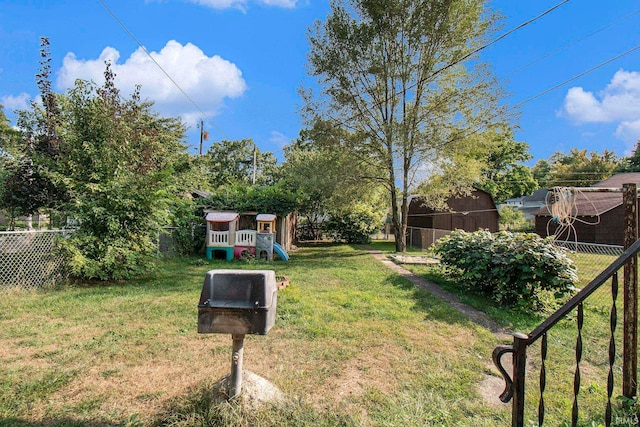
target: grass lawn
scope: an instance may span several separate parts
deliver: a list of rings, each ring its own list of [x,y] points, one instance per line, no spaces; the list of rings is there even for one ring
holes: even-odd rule
[[[157,271],[144,278],[120,283],[90,284],[37,292],[14,292],[3,294],[0,303],[0,425],[39,426],[130,425],[209,426],[502,426],[510,424],[509,406],[484,402],[478,388],[489,368],[491,351],[498,344],[492,335],[382,265],[366,253],[348,246],[318,246],[298,249],[288,262],[230,262],[185,258],[168,259],[159,263]],[[229,404],[211,407],[208,402],[211,386],[230,370],[231,336],[196,333],[197,305],[205,271],[217,268],[272,269],[290,279],[290,286],[279,292],[276,325],[266,336],[246,336],[243,367],[271,381],[290,399],[285,403],[255,411]]]
[[[580,365],[580,390],[578,396],[578,404],[580,411],[579,426],[596,426],[603,425],[608,369],[608,349],[610,333],[610,317],[612,302],[610,280],[584,302],[584,325],[581,333],[583,350]],[[545,361],[546,378],[545,401],[545,426],[570,425],[571,411],[574,399],[573,388],[576,367],[577,317],[575,313],[558,324],[548,333],[548,355]],[[406,264],[405,267],[414,273],[425,277],[458,296],[461,301],[487,313],[496,321],[511,330],[526,333],[531,331],[556,309],[551,309],[544,313],[532,314],[524,313],[514,308],[502,307],[461,287],[442,268],[422,265]],[[539,399],[539,377],[542,361],[540,354],[540,342],[536,342],[528,351],[526,394],[527,402],[525,417],[532,425],[536,424]],[[615,260],[615,256],[574,253],[569,253],[578,269],[579,282],[578,287],[583,287]],[[622,272],[620,272],[619,290],[616,304],[618,316],[615,333],[617,350],[617,355],[614,367],[614,397],[621,395],[622,301]],[[614,419],[629,419],[629,411],[614,403]],[[389,250],[386,243],[375,243],[374,247],[384,251]]]

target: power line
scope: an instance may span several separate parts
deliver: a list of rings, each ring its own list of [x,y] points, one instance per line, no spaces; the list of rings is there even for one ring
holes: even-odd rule
[[[435,71],[432,75],[419,82],[420,83],[433,77],[443,71],[465,60],[501,40],[513,33],[545,16],[571,0],[564,0],[538,15],[522,23],[484,45],[468,53],[456,61]]]
[[[172,83],[185,97],[202,115],[202,116],[224,136],[224,132],[218,127],[213,122],[207,114],[203,110],[172,77],[156,60],[144,46],[136,37],[107,5],[103,0],[97,0],[121,27],[138,45],[144,52]]]
[[[568,79],[549,88],[515,105],[513,109],[519,108],[527,103],[540,97],[562,86],[575,80],[600,68],[628,54],[640,49],[640,45],[636,45],[636,46],[601,63]]]
[[[456,65],[492,45],[521,29],[540,19],[571,0],[562,0],[562,1],[534,17],[520,24],[503,34],[483,45],[473,50],[462,57],[436,70],[429,75],[408,86],[392,96],[396,97],[402,94],[406,94],[406,92],[415,88],[426,81],[431,79],[446,70]],[[341,121],[336,122],[336,127],[343,127],[347,125],[347,122],[351,121],[359,117],[363,117],[366,112],[370,112],[374,109],[383,105],[383,101],[372,104],[372,108],[366,108],[366,111],[361,111]]]
[[[606,25],[601,27],[594,31],[553,51],[539,57],[507,73],[502,76],[504,78],[521,71],[542,60],[554,55],[567,49],[591,37],[604,30],[616,25],[621,22],[627,19],[640,13],[640,8]]]

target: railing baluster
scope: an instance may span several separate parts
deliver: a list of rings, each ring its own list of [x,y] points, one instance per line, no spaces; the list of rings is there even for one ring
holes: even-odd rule
[[[538,426],[541,427],[544,421],[544,413],[545,409],[544,400],[544,393],[546,386],[546,368],[547,346],[547,333],[545,332],[542,337],[541,346],[541,364],[539,384],[540,388],[540,399],[538,409]]]
[[[577,425],[579,411],[578,402],[578,396],[580,388],[581,375],[580,370],[580,364],[582,356],[582,338],[583,316],[583,304],[582,302],[578,305],[577,316],[577,323],[578,335],[577,335],[575,352],[576,356],[576,368],[574,378],[574,400],[572,410],[572,427],[576,427]]]
[[[615,333],[617,322],[617,298],[619,291],[619,275],[624,267],[625,284],[629,275],[634,289],[637,285],[636,262],[640,248],[640,240],[637,240],[578,293],[528,334],[514,334],[514,341],[512,346],[499,346],[494,349],[493,360],[505,380],[505,391],[499,396],[502,403],[512,401],[512,427],[524,427],[524,400],[527,347],[542,338],[542,363],[540,375],[540,400],[538,410],[538,421],[541,426],[545,416],[546,363],[548,331],[577,308],[577,335],[575,351],[576,366],[574,376],[574,399],[572,407],[572,426],[577,426],[579,417],[578,397],[580,389],[581,376],[580,365],[583,351],[582,334],[584,319],[584,301],[610,279],[612,280],[612,306],[610,316],[609,369],[607,385],[607,405],[605,413],[605,422],[607,427],[611,427],[612,417],[612,406],[611,399],[614,387],[614,366],[616,355]],[[624,356],[622,366],[622,394],[627,396],[627,387],[632,389],[634,397],[636,388],[635,378],[636,372],[630,372],[635,376],[627,375],[628,367],[637,364],[636,329],[631,328],[634,335],[628,341],[626,325],[623,337]],[[507,353],[511,353],[513,358],[513,380],[501,364],[501,357]],[[627,322],[627,293],[625,287],[624,302],[625,326]],[[634,310],[634,315],[629,322],[636,324],[637,316]],[[633,353],[628,357],[627,346]],[[630,269],[627,264],[634,264]]]
[[[614,385],[614,380],[613,367],[615,360],[615,333],[617,322],[617,310],[616,303],[618,292],[618,276],[616,271],[612,277],[611,287],[612,303],[610,315],[610,338],[608,351],[609,361],[609,366],[607,384],[607,401],[605,413],[605,423],[606,427],[610,427],[612,419],[612,410],[611,401]]]

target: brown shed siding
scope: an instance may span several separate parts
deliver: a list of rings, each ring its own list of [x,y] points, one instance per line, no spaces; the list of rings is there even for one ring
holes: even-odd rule
[[[589,243],[620,245],[624,245],[624,208],[621,204],[606,212],[602,213],[599,217],[595,216],[579,216],[577,220],[573,222],[575,234],[572,231],[570,237],[565,233],[557,238],[560,240],[565,240]],[[543,237],[547,237],[547,224],[552,217],[549,215],[536,215],[535,224],[537,234]],[[550,223],[549,228],[549,234],[553,235],[557,227]]]
[[[409,227],[426,228],[431,228],[443,230],[449,230],[460,229],[471,232],[481,229],[487,229],[492,232],[498,231],[499,227],[498,221],[499,215],[491,196],[487,192],[480,190],[474,190],[471,196],[459,197],[452,197],[446,202],[451,211],[434,211],[433,209],[423,206],[421,199],[417,198],[412,199],[409,208],[409,217],[407,223]]]

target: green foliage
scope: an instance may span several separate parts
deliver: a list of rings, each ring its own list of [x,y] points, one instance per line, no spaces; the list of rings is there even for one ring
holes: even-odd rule
[[[532,228],[532,224],[524,217],[524,215],[521,210],[515,207],[511,206],[503,206],[500,210],[499,224],[508,231],[523,231],[528,228]]]
[[[640,140],[638,140],[631,155],[622,159],[621,160],[618,168],[616,172],[640,172]]]
[[[500,304],[511,305],[519,305],[527,309],[540,309],[549,292],[557,299],[573,292],[577,279],[576,268],[563,249],[557,247],[548,239],[543,239],[533,233],[519,233],[501,232],[493,234],[485,230],[469,233],[461,230],[457,230],[435,243],[434,250],[440,257],[442,262],[448,266],[453,267],[452,271],[464,286],[470,291],[485,295]]]
[[[367,164],[375,174],[361,177],[363,181],[384,186],[398,251],[405,248],[405,227],[408,216],[408,199],[426,176],[441,172],[443,176],[451,176],[451,172],[461,173],[450,178],[456,185],[464,181],[468,189],[481,174],[483,159],[466,155],[476,144],[477,128],[490,129],[495,121],[500,121],[505,109],[498,104],[502,93],[495,79],[473,53],[491,32],[495,16],[485,8],[485,2],[477,0],[428,1],[420,0],[385,0],[381,1],[355,0],[331,1],[331,11],[324,22],[316,22],[309,34],[309,71],[317,80],[319,91],[305,93],[305,115],[310,125],[323,120],[333,128],[339,122],[342,131],[349,134],[325,139],[323,149],[347,149],[363,164]]]
[[[208,198],[203,202],[213,209],[224,210],[232,210],[240,212],[252,211],[262,213],[269,213],[281,216],[285,216],[295,211],[298,205],[298,195],[290,190],[282,183],[269,186],[251,186],[244,184],[239,184],[223,186],[218,188],[211,197]]]
[[[343,147],[341,142],[354,137],[348,133],[336,128],[323,121],[317,121],[311,129],[303,129],[295,143],[285,148],[285,161],[282,167],[282,175],[287,187],[295,190],[298,195],[298,204],[297,211],[307,235],[299,237],[315,240],[320,237],[321,224],[330,212],[349,212],[357,205],[373,211],[381,210],[387,211],[382,197],[384,189],[380,183],[370,181],[378,172],[362,161],[350,149]]]
[[[126,233],[126,235],[104,238],[85,228],[82,228],[73,233],[71,238],[59,241],[58,250],[65,256],[70,273],[77,278],[105,280],[114,280],[129,279],[149,272],[154,269],[157,246],[151,235],[146,234]]]
[[[202,208],[190,202],[185,201],[172,206],[172,224],[176,229],[173,234],[174,241],[176,246],[176,252],[180,255],[189,255],[197,253],[204,247],[206,235],[206,222],[203,217],[202,212]]]
[[[5,160],[4,165],[4,175],[0,192],[0,206],[8,212],[11,229],[16,217],[22,215],[31,215],[37,213],[40,208],[51,208],[57,204],[68,200],[68,195],[65,190],[54,183],[43,168],[35,164],[29,159],[24,158],[17,160]]]
[[[5,158],[17,158],[21,153],[21,148],[19,142],[19,132],[11,127],[9,120],[4,113],[2,104],[0,104],[0,165]]]
[[[539,188],[530,168],[522,163],[531,159],[528,143],[514,141],[513,132],[506,123],[496,129],[487,131],[482,137],[488,140],[485,144],[485,148],[477,152],[486,162],[481,179],[477,186],[491,194],[495,203],[499,204],[510,198],[524,196]]]
[[[335,242],[358,243],[369,243],[371,234],[378,230],[382,224],[382,220],[380,216],[371,211],[361,207],[348,211],[343,211],[330,214],[324,226],[326,232]]]
[[[567,154],[559,152],[554,153],[549,160],[540,160],[534,167],[534,175],[542,187],[564,186],[579,187],[587,187],[610,177],[617,171],[621,164],[614,152],[605,149],[603,153],[592,152],[587,155],[587,150],[581,150],[574,148]]]
[[[276,160],[272,153],[260,151],[251,139],[243,139],[241,140],[224,140],[213,143],[204,156],[201,163],[206,169],[206,177],[208,181],[209,188],[216,188],[220,186],[240,184],[248,185],[253,184],[268,185],[274,183],[277,172]],[[255,164],[255,182],[253,182],[254,166]]]
[[[174,165],[184,165],[184,126],[179,119],[159,117],[152,109],[152,103],[141,101],[138,87],[128,99],[121,96],[114,84],[115,76],[107,62],[104,86],[100,87],[94,83],[80,80],[65,95],[56,95],[50,92],[50,84],[47,80],[49,62],[45,59],[38,80],[44,98],[48,99],[43,108],[33,105],[32,110],[20,112],[20,122],[24,141],[29,141],[31,160],[57,183],[63,183],[70,196],[66,211],[79,222],[79,230],[61,244],[61,250],[68,258],[72,274],[80,278],[107,280],[129,278],[148,270],[157,255],[156,240],[160,226],[168,223],[169,209],[180,189],[175,180]],[[57,196],[55,202],[63,202]]]

